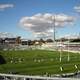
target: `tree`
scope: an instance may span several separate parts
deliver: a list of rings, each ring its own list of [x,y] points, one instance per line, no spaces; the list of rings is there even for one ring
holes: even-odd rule
[[[51,39],[47,39],[46,42],[53,42],[53,40]]]

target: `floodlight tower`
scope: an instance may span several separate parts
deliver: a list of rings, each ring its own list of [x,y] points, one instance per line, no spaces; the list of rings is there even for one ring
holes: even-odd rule
[[[56,18],[55,14],[53,18],[52,16],[53,20],[53,23],[54,21],[53,26],[53,36],[54,34],[53,38],[54,42],[55,42],[55,16]]]

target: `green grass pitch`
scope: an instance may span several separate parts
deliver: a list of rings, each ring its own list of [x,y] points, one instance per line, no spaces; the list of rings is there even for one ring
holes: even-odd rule
[[[80,54],[78,53],[71,53],[71,52],[69,53],[70,57],[70,61],[68,62],[67,60],[68,52],[63,52],[61,53],[62,55],[62,59],[61,63],[59,59],[60,58],[60,52],[56,51],[40,50],[28,50],[20,51],[22,50],[16,51],[12,50],[14,51],[0,51],[0,55],[2,55],[6,61],[8,63],[4,64],[0,64],[0,73],[16,72],[19,74],[30,75],[44,75],[46,72],[50,74],[59,74],[68,73],[77,72],[75,71],[80,70]],[[63,67],[63,69],[61,72],[60,67]],[[76,64],[78,68],[76,70],[75,66]]]

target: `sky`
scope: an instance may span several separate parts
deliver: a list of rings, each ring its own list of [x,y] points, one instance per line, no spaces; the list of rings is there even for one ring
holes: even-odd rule
[[[47,34],[47,38],[49,36],[53,37],[53,30],[52,32],[53,28],[49,26],[54,25],[54,23],[50,22],[51,20],[51,18],[49,17],[56,15],[58,17],[57,21],[60,21],[56,23],[57,24],[56,29],[56,38],[62,37],[66,35],[72,35],[79,34],[80,32],[80,0],[0,0],[0,32],[6,32],[16,35],[20,36],[27,39],[34,39],[39,36],[44,36],[44,38]],[[68,21],[70,22],[67,22]]]

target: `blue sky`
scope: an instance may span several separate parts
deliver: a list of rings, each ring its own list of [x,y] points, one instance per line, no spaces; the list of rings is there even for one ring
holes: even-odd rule
[[[41,13],[49,13],[58,14],[62,13],[68,15],[76,17],[78,17],[75,22],[74,21],[74,25],[68,25],[62,28],[57,29],[56,35],[58,36],[56,37],[63,36],[69,34],[76,34],[80,33],[80,18],[78,16],[80,15],[74,10],[74,8],[75,6],[80,5],[80,0],[0,0],[0,4],[12,4],[15,6],[11,8],[7,8],[3,10],[0,10],[0,32],[7,32],[12,33],[12,34],[21,36],[25,38],[31,39],[33,39],[31,38],[35,36],[28,30],[26,30],[20,27],[19,22],[22,17],[36,15],[34,14]]]

